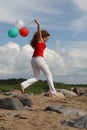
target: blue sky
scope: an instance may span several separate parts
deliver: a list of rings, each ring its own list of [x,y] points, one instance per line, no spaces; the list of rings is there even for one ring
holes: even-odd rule
[[[33,34],[36,30],[36,26],[34,22],[30,23],[32,24],[27,24],[33,20],[38,18],[41,24],[41,28],[44,29],[48,30],[50,32],[51,36],[47,44],[46,54],[45,58],[52,72],[54,80],[59,82],[72,83],[83,83],[83,84],[87,83],[87,72],[86,74],[87,68],[87,24],[86,26],[87,20],[87,1],[85,0],[52,0],[54,1],[46,0],[43,1],[39,0],[20,0],[16,1],[8,0],[1,0],[0,3],[0,55],[1,53],[0,62],[0,79],[5,78],[29,78],[33,75],[32,70],[30,65],[30,61],[33,51],[31,47],[28,44]],[[13,38],[8,37],[8,30],[15,25],[16,20],[20,20],[21,19],[23,21],[25,26],[27,26],[30,32],[29,36],[24,38],[20,36]],[[43,79],[43,74],[41,74],[41,78]],[[19,61],[18,59],[19,56]]]

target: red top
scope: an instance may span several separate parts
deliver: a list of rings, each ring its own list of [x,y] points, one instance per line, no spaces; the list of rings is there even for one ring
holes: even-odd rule
[[[46,43],[44,42],[36,42],[36,44],[34,46],[34,52],[32,57],[42,56],[43,58],[44,54],[44,51],[46,47]]]

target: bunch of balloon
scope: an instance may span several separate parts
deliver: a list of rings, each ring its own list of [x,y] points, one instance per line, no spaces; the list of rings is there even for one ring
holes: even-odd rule
[[[8,35],[10,38],[14,38],[17,37],[20,33],[20,36],[25,37],[29,35],[29,29],[26,27],[24,27],[24,22],[22,20],[18,20],[14,23],[16,24],[13,26],[16,26],[12,28],[8,31]]]

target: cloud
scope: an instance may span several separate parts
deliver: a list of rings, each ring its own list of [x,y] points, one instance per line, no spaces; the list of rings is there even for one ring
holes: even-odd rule
[[[85,51],[80,50],[76,49],[71,49],[69,50],[65,50],[65,53],[64,50],[62,55],[64,59],[64,62],[66,66],[64,69],[65,73],[65,79],[66,79],[68,83],[84,83],[82,84],[87,83],[86,80],[83,79],[87,79],[84,77],[87,77],[87,52]]]
[[[64,50],[68,49],[66,50],[78,49],[82,51],[82,50],[85,51],[86,51],[87,47],[87,41],[73,41],[75,40],[71,41],[61,42],[60,43],[59,45],[59,41],[56,41],[56,49],[57,51],[59,47],[59,51],[62,51],[60,49],[60,47],[63,51]],[[60,52],[60,53],[61,53],[61,52]]]
[[[12,23],[13,22],[17,19],[21,19],[26,20],[26,19],[31,21],[32,20],[40,16],[41,18],[41,13],[44,14],[56,14],[61,13],[60,10],[59,11],[56,7],[56,4],[57,6],[59,2],[58,2],[55,0],[51,3],[50,4],[50,0],[46,0],[42,1],[38,0],[29,0],[31,1],[27,0],[26,1],[24,0],[20,1],[22,0],[20,0],[16,2],[15,0],[14,2],[11,0],[7,0],[9,1],[1,1],[0,4],[0,20],[4,22],[8,22]]]
[[[68,60],[69,58],[68,62],[67,62],[70,67],[76,68],[80,69],[78,68],[86,68],[87,63],[85,62],[87,59],[87,52],[84,52],[84,53],[80,50],[76,49],[72,49],[74,50],[68,52]]]
[[[41,27],[44,28],[54,29],[58,30],[56,29],[62,29],[60,28],[65,29],[63,28],[67,29],[68,27],[68,24],[64,24],[64,23],[65,22],[61,21],[61,17],[65,18],[66,16],[65,14],[67,13],[66,10],[64,10],[67,4],[68,4],[67,0],[63,1],[58,1],[60,0],[56,1],[56,0],[50,2],[50,0],[43,0],[45,1],[37,0],[22,0],[22,1],[20,0],[16,2],[15,0],[14,2],[11,0],[7,0],[9,1],[4,2],[6,1],[1,1],[0,4],[0,17],[1,15],[0,20],[1,21],[0,23],[1,25],[1,22],[4,23],[12,25],[14,25],[16,20],[20,19],[24,21],[25,26],[30,24],[27,23],[29,23],[35,19],[39,19],[41,23]],[[31,24],[30,27],[35,27],[34,24]],[[67,25],[67,28],[66,27]]]
[[[30,45],[25,46],[21,48],[20,47],[18,44],[14,43],[10,43],[12,42],[9,43],[4,46],[0,47],[0,51],[1,55],[0,60],[0,74],[1,74],[0,78],[9,78],[16,77],[14,78],[21,77],[22,77],[23,74],[23,78],[27,76],[26,75],[28,76],[28,71],[30,74],[31,70],[30,65],[29,65],[31,54],[32,56],[32,49],[28,47]]]
[[[56,40],[56,45],[57,43],[55,51],[60,55],[61,55],[62,58],[64,63],[64,67],[63,67],[61,72],[60,73],[60,78],[57,74],[59,80],[63,82],[74,83],[83,83],[83,84],[87,83],[86,79],[87,75],[87,52],[86,50],[87,46],[87,42],[85,41],[78,41],[66,42],[62,43],[62,42],[58,40],[58,45]],[[61,68],[58,69],[61,70]]]
[[[32,56],[33,50],[29,45],[26,45],[20,48],[20,46],[19,45],[15,43],[10,42],[4,46],[0,46],[0,55],[1,53],[0,60],[0,78],[19,77],[17,76],[22,77],[24,78],[32,75],[32,71],[30,61]],[[46,59],[51,68],[53,67],[53,62],[56,61],[55,64],[55,66],[64,66],[63,60],[62,59],[60,55],[59,55],[55,52],[49,49],[46,49],[45,55],[46,53],[46,56],[47,54]]]
[[[20,0],[16,2],[15,0],[14,2],[11,0],[7,0],[9,1],[1,1],[0,4],[0,21],[3,22],[7,23],[14,24],[17,19],[21,19],[23,20],[25,24],[35,19],[39,19],[41,22],[42,28],[44,27],[52,29],[68,30],[74,27],[72,25],[74,21],[72,20],[71,28],[69,28],[69,23],[70,25],[69,17],[71,20],[71,16],[74,9],[74,6],[72,6],[72,2],[68,1],[70,0],[60,1],[59,0],[57,1],[55,0],[50,2],[50,0],[46,0],[42,1],[38,0],[26,0],[26,3],[25,0]],[[76,5],[76,4],[74,1],[73,3]],[[67,4],[68,6],[70,8],[67,8]],[[78,13],[74,14],[75,15]],[[30,25],[33,26],[35,25]]]
[[[75,15],[76,17],[75,18],[71,20],[70,25],[70,29],[74,31],[74,36],[78,36],[76,35],[83,32],[87,32],[87,24],[86,26],[87,20],[87,0],[72,0],[72,2],[74,6],[75,11]]]
[[[83,16],[77,19],[71,21],[73,22],[70,23],[71,29],[76,33],[74,35],[78,34],[78,33],[86,31],[85,32],[87,31],[87,24],[86,26],[87,20],[87,15],[86,15],[84,16]]]
[[[79,50],[77,49],[67,50],[68,49],[62,50],[62,48],[59,49],[62,51],[58,52],[57,50],[57,52],[47,48],[45,51],[45,59],[53,75],[53,78],[55,81],[69,83],[87,83],[85,76],[87,76],[87,52],[85,51]],[[18,44],[10,42],[3,46],[0,46],[0,77],[1,79],[6,78],[29,78],[33,76],[33,72],[31,66],[31,59],[33,51],[33,50],[30,45],[26,45],[22,47],[21,48]],[[41,74],[41,79],[43,79],[43,74]],[[82,77],[84,77],[83,79],[82,81]]]
[[[87,0],[72,0],[72,1],[75,5],[76,6],[77,6],[80,11],[82,11],[87,12]]]
[[[76,0],[68,1],[70,0],[61,1],[57,0],[59,1],[53,0],[55,1],[50,2],[50,0],[46,0],[42,1],[38,0],[26,0],[26,3],[25,0],[20,0],[16,2],[16,1],[9,0],[7,1],[1,1],[0,4],[0,21],[8,23],[14,24],[17,19],[21,19],[24,20],[25,23],[27,23],[37,18],[38,20],[39,18],[43,26],[48,27],[49,24],[49,28],[54,29],[67,29],[65,30],[73,29],[74,27],[74,32],[76,28],[78,31],[84,29],[85,25],[86,25],[84,21],[86,20],[87,22],[87,18],[82,18],[82,21],[81,19],[81,15],[79,15],[79,18],[76,18],[76,17],[78,14],[78,12],[75,13],[77,7],[78,7],[80,11],[82,9],[84,13],[84,9],[85,10],[87,11],[87,4],[86,0]],[[71,19],[71,14],[72,16],[74,12],[74,15]],[[72,2],[75,5],[74,7],[72,4]],[[69,26],[70,24],[71,28],[69,28],[68,24]],[[70,8],[67,8],[67,4],[68,6]],[[73,18],[75,17],[76,19]],[[74,10],[75,8],[75,12]]]

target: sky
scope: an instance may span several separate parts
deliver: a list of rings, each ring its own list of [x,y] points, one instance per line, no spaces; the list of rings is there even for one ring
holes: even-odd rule
[[[27,79],[33,77],[33,72],[31,66],[31,59],[33,52],[33,50],[29,44],[34,32],[36,31],[36,24],[34,23],[34,19],[38,19],[40,21],[41,29],[46,29],[51,35],[51,36],[47,43],[47,47],[45,51],[45,57],[44,57],[52,73],[54,81],[66,83],[71,84],[87,84],[87,0],[52,0],[54,1],[46,0],[20,0],[16,1],[8,0],[0,0],[0,79],[19,78],[25,78]],[[16,38],[12,38],[8,36],[8,30],[15,26],[15,24],[17,20],[21,20],[24,22],[24,26],[26,26],[29,30],[29,35],[26,37],[21,37],[19,34]],[[45,78],[41,71],[41,75],[40,79],[44,80]]]

